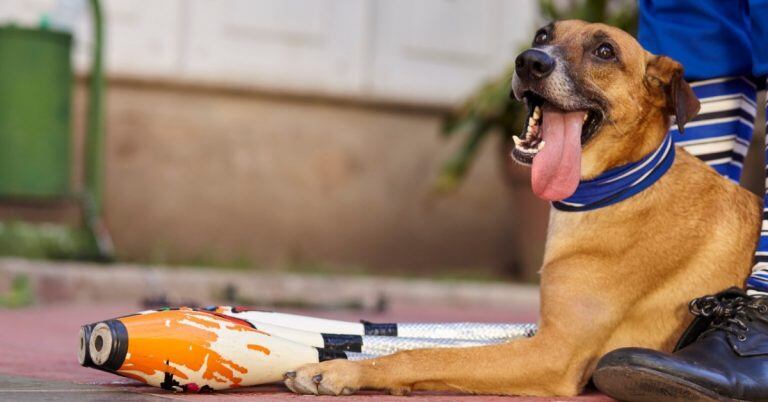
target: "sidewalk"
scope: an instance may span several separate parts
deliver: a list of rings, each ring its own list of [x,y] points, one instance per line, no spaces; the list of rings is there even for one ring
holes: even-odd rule
[[[141,284],[147,274],[155,277],[160,290],[166,286],[181,298],[192,298],[203,304],[218,302],[209,298],[211,289],[194,282],[205,278],[199,270],[174,270],[175,276],[158,268],[151,269],[132,266],[97,266],[16,260],[0,260],[0,281],[22,273],[28,276],[41,299],[36,306],[17,310],[0,310],[0,397],[0,401],[89,401],[104,400],[151,401],[189,399],[220,400],[224,399],[269,401],[304,400],[329,400],[333,397],[295,396],[280,385],[267,385],[211,394],[175,394],[107,373],[79,366],[76,359],[78,329],[81,324],[114,317],[141,310],[138,300],[146,296]],[[324,302],[338,301],[340,292],[345,298],[384,289],[390,302],[384,312],[343,310],[280,309],[284,311],[343,320],[364,319],[381,322],[433,321],[534,322],[537,318],[535,288],[492,284],[450,284],[375,278],[299,278],[292,276],[228,273],[212,281],[220,285],[229,281],[245,281],[254,288],[247,291],[270,293],[275,301],[282,294],[273,288],[286,289],[282,296],[312,295],[326,285]],[[417,393],[409,397],[395,397],[373,392],[365,392],[342,400],[409,401],[491,401],[495,400],[534,401],[569,400],[560,398],[496,397]],[[585,401],[610,401],[610,398],[592,392],[570,400]],[[339,281],[349,281],[359,288],[356,293],[338,290],[351,286],[338,287]],[[509,293],[506,306],[503,297],[504,289]],[[450,297],[435,294],[444,290]],[[235,282],[245,289],[242,282]]]
[[[368,309],[378,305],[381,298],[399,303],[441,306],[493,306],[527,310],[536,309],[538,305],[538,290],[535,286],[504,283],[456,281],[436,281],[401,278],[354,275],[327,275],[193,268],[149,266],[126,264],[110,264],[104,265],[75,262],[36,261],[12,258],[0,258],[0,294],[5,290],[12,278],[21,275],[28,277],[40,304],[83,303],[115,303],[138,302],[147,297],[166,296],[170,303],[223,304],[234,297],[241,304],[282,304],[337,305],[354,304]]]
[[[137,305],[103,305],[97,306],[70,305],[27,308],[20,310],[0,310],[0,340],[0,401],[32,401],[42,400],[71,401],[122,400],[133,401],[178,400],[183,399],[220,400],[224,399],[269,401],[304,400],[339,400],[331,397],[311,397],[294,395],[280,385],[268,385],[212,394],[175,394],[141,384],[137,382],[100,371],[79,366],[76,360],[77,332],[80,324],[117,316],[139,310]],[[412,306],[399,306],[383,314],[367,314],[364,318],[376,321],[452,321],[459,320],[482,321],[529,321],[535,319],[535,312],[512,314],[500,308],[472,308],[459,310],[451,308]],[[453,401],[457,400],[478,401],[508,400],[521,401],[542,401],[569,400],[561,398],[511,398],[417,393],[409,397],[394,397],[372,392],[367,392],[351,397],[344,397],[344,401],[366,400],[373,401]],[[340,312],[320,312],[292,310],[297,313],[318,315],[330,318],[353,320],[361,318],[358,313]],[[570,400],[590,402],[611,400],[593,392]]]

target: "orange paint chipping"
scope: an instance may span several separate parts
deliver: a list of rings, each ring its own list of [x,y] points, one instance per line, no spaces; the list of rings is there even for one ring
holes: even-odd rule
[[[120,319],[126,327],[129,335],[128,356],[118,371],[123,375],[142,380],[137,372],[150,376],[168,372],[180,379],[189,380],[184,371],[197,372],[202,378],[234,386],[238,386],[242,380],[242,375],[248,372],[246,368],[231,360],[226,359],[211,346],[219,339],[216,331],[247,331],[260,332],[252,328],[233,324],[231,320],[225,320],[215,315],[188,310],[169,310],[150,314],[133,316]],[[270,350],[256,345],[248,345],[248,349],[257,350],[269,356]]]
[[[266,355],[270,355],[270,350],[265,347],[258,345],[250,344],[246,346],[249,349],[261,352],[265,354]]]
[[[229,329],[236,331],[254,331],[264,335],[271,336],[271,335],[263,331],[254,328],[248,321],[216,312],[209,313],[212,314],[224,320],[230,321],[235,324],[227,327]]]

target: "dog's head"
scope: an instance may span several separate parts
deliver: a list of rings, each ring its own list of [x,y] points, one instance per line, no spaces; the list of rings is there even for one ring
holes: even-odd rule
[[[695,116],[699,109],[699,102],[684,79],[682,65],[667,57],[654,55],[644,50],[632,36],[619,29],[602,24],[592,24],[581,21],[569,20],[550,24],[536,31],[531,47],[517,57],[512,85],[513,95],[527,104],[529,117],[512,153],[513,158],[520,163],[532,166],[532,188],[537,195],[547,200],[561,200],[573,194],[580,179],[590,179],[611,168],[640,159],[659,145],[668,128],[670,116],[675,116],[681,132],[685,123]]]

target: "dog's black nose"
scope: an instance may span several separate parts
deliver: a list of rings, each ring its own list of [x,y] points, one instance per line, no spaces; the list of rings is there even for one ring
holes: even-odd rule
[[[534,49],[528,49],[519,55],[515,61],[516,72],[519,77],[523,79],[541,79],[549,75],[555,69],[555,59],[550,56],[546,53],[540,50]]]

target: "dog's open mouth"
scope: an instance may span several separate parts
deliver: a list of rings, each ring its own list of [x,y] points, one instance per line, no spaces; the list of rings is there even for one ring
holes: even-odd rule
[[[527,91],[522,95],[528,108],[528,116],[525,129],[519,136],[513,137],[515,144],[512,155],[517,162],[532,166],[532,189],[539,197],[549,200],[561,200],[573,194],[578,184],[580,177],[581,148],[591,137],[599,125],[602,114],[596,110],[565,110],[532,91]]]
[[[528,115],[523,131],[517,136],[513,136],[514,145],[513,152],[515,158],[520,164],[530,165],[537,154],[545,147],[546,143],[542,136],[541,128],[542,124],[543,110],[547,109],[551,112],[567,113],[568,112],[556,107],[539,95],[531,91],[525,91],[523,100],[527,107]],[[582,126],[580,138],[582,146],[586,144],[599,124],[600,120],[600,113],[594,110],[583,110]]]

